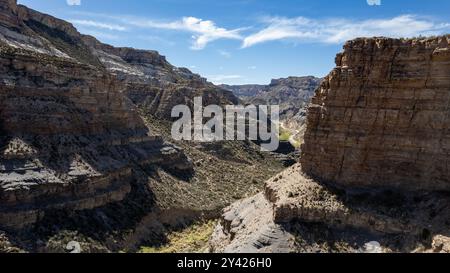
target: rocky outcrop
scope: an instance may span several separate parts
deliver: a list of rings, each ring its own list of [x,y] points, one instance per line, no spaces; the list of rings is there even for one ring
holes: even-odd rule
[[[326,78],[316,94],[309,109],[307,129],[301,162],[305,172],[325,181],[330,181],[346,187],[381,187],[396,188],[400,190],[450,190],[449,150],[450,138],[449,132],[450,124],[450,53],[449,36],[442,36],[437,38],[401,40],[383,38],[369,39],[359,39],[345,43],[344,52],[336,57],[336,67]]]
[[[156,165],[183,171],[192,171],[192,164],[179,148],[164,142],[162,138],[151,133],[138,113],[136,108],[123,93],[127,87],[106,69],[92,53],[88,45],[83,43],[81,35],[68,23],[15,4],[15,1],[2,1],[0,23],[0,225],[4,229],[22,228],[44,218],[46,210],[55,209],[78,210],[91,209],[122,200],[130,193],[132,182],[136,180],[135,169]]]
[[[18,25],[18,19],[16,15],[17,13],[17,4],[16,0],[0,0],[0,23],[1,23],[8,26],[13,27]]]
[[[206,81],[207,80],[185,68],[177,68],[168,63],[165,58],[154,51],[142,50],[138,50],[130,48],[117,48],[107,45],[101,43],[91,36],[83,36],[84,42],[90,46],[93,52],[111,74],[115,75],[120,81],[126,85],[126,89],[125,94],[137,105],[144,109],[147,113],[162,119],[170,119],[172,107],[180,104],[187,105],[193,108],[193,97],[202,97],[205,105],[214,104],[224,105],[237,104],[238,100],[231,92],[218,87]]]
[[[305,143],[302,147],[301,162],[269,180],[266,184],[264,193],[236,204],[226,209],[210,241],[211,252],[367,252],[373,251],[392,252],[447,252],[448,246],[450,207],[448,160],[446,143],[450,121],[448,103],[450,82],[448,76],[450,70],[449,35],[441,37],[405,40],[381,38],[357,39],[346,44],[343,53],[337,55],[337,67],[327,76],[313,99],[309,109]],[[375,241],[377,248],[372,247]]]
[[[301,172],[301,165],[297,164],[269,180],[266,184],[264,193],[236,203],[226,209],[210,240],[210,251],[230,253],[303,252],[366,252],[366,244],[373,241],[379,242],[383,252],[441,252],[448,248],[448,236],[450,227],[447,220],[450,216],[450,198],[449,194],[432,193],[419,196],[387,191],[374,192],[348,191],[320,183]]]

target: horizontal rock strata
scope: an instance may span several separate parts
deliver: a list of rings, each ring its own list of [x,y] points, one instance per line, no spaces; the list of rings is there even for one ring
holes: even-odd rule
[[[343,52],[336,57],[336,67],[326,78],[314,97],[308,113],[307,130],[305,134],[305,143],[302,148],[302,166],[305,172],[320,179],[351,187],[379,187],[396,188],[400,190],[450,190],[450,164],[449,160],[450,144],[450,44],[450,36],[441,36],[436,38],[403,40],[382,38],[368,39],[357,39],[346,43]]]
[[[225,210],[210,242],[210,251],[215,252],[256,252],[260,253],[273,252],[314,252],[316,242],[304,242],[306,234],[299,232],[311,225],[317,224],[325,233],[317,236],[317,241],[326,241],[326,233],[336,234],[340,231],[347,231],[351,236],[333,238],[337,242],[327,241],[331,245],[339,243],[352,245],[342,250],[346,252],[364,251],[364,244],[373,240],[379,240],[385,252],[439,251],[439,246],[424,246],[421,240],[425,237],[435,238],[434,244],[438,245],[443,235],[447,235],[450,228],[448,221],[450,214],[450,196],[446,194],[430,194],[418,197],[398,194],[393,192],[349,192],[322,184],[302,173],[301,166],[297,164],[266,182],[265,192],[234,204]],[[323,247],[316,250],[328,252],[333,250]],[[442,249],[448,247],[445,240],[441,240]],[[360,237],[357,242],[353,242],[353,237]]]
[[[94,208],[124,199],[131,190],[131,183],[136,180],[134,168],[145,168],[154,164],[170,169],[192,172],[192,164],[179,148],[163,141],[161,137],[152,134],[141,119],[135,106],[124,94],[126,86],[107,70],[71,24],[15,4],[15,1],[2,1],[0,23],[0,226],[6,229],[18,229],[34,223],[44,216],[47,209],[81,210]]]
[[[373,241],[380,242],[382,252],[445,252],[449,250],[450,218],[450,180],[448,147],[450,118],[450,56],[449,35],[438,37],[406,40],[385,38],[357,39],[346,43],[344,51],[336,57],[337,67],[327,76],[316,94],[308,111],[306,133],[300,163],[269,180],[266,184],[264,194],[237,203],[226,209],[211,240],[211,251],[218,252],[318,252],[372,252],[366,243]]]

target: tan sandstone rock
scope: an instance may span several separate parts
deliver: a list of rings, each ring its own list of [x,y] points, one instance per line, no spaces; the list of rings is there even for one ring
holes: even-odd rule
[[[346,43],[343,53],[337,55],[336,62],[337,66],[325,79],[315,96],[308,112],[305,143],[302,147],[301,164],[295,165],[266,182],[264,198],[260,195],[237,203],[226,209],[211,240],[211,251],[222,252],[264,252],[268,251],[323,252],[367,252],[367,246],[376,246],[376,252],[447,252],[448,246],[450,207],[450,180],[448,147],[450,122],[450,74],[449,36],[405,40],[384,38],[358,39]],[[259,244],[261,234],[265,234],[266,226],[275,227],[276,231],[265,244]],[[276,244],[287,238],[294,239],[294,244]]]
[[[319,179],[350,187],[393,188],[401,190],[450,190],[449,150],[450,146],[450,118],[449,114],[450,100],[450,35],[432,38],[410,39],[390,39],[386,38],[358,39],[346,43],[343,52],[336,57],[336,67],[326,78],[314,97],[308,113],[308,124],[301,156],[302,167],[305,172]]]

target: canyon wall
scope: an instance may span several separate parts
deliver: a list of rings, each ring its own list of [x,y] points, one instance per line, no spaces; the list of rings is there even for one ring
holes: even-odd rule
[[[16,5],[15,1],[1,1],[0,24],[0,227],[7,229],[18,229],[34,223],[43,218],[48,210],[55,209],[81,210],[94,208],[123,200],[130,192],[133,184],[138,178],[134,172],[156,165],[188,172],[192,171],[192,164],[179,148],[164,142],[161,137],[153,134],[144,123],[135,106],[124,94],[127,86],[108,71],[72,25],[56,18]]]
[[[317,91],[308,110],[305,142],[302,147],[301,162],[268,180],[263,193],[238,202],[225,209],[210,241],[210,251],[216,252],[370,252],[365,243],[375,241],[380,244],[379,252],[448,252],[450,244],[450,226],[448,220],[450,216],[450,186],[449,151],[450,145],[450,35],[440,37],[408,39],[370,38],[352,40],[345,44],[343,53],[338,54],[336,58],[337,67],[326,77]]]
[[[216,217],[224,206],[246,195],[258,192],[266,179],[283,169],[282,160],[260,150],[255,144],[247,142],[196,143],[179,141],[174,144],[170,132],[170,112],[173,106],[179,104],[192,105],[194,96],[201,96],[205,104],[233,104],[239,101],[231,92],[216,86],[185,68],[175,67],[156,51],[111,46],[102,43],[93,37],[80,34],[70,23],[30,9],[13,1],[0,1],[0,253],[2,249],[3,230],[19,248],[28,251],[64,251],[66,243],[61,238],[75,238],[66,231],[72,230],[87,239],[86,251],[101,246],[102,251],[133,249],[143,240],[160,242],[166,227],[183,225],[195,219]]]
[[[363,39],[356,39],[345,44],[343,53],[336,55],[336,67],[326,78],[316,93],[308,112],[307,125],[301,160],[303,170],[308,174],[324,181],[350,187],[377,187],[396,188],[402,190],[450,190],[450,56],[449,35],[426,39],[389,39],[385,38]]]
[[[172,65],[168,62],[164,56],[159,55],[156,51],[146,50],[138,50],[131,48],[118,48],[107,45],[100,42],[92,36],[83,36],[83,42],[91,48],[93,53],[100,61],[108,71],[123,83],[126,87],[124,92],[131,101],[142,108],[148,114],[166,120],[170,119],[172,108],[177,105],[182,104],[193,108],[193,98],[198,96],[203,98],[204,105],[215,104],[224,105],[237,104],[238,100],[231,92],[218,87],[209,82],[205,79],[186,68],[179,68]]]

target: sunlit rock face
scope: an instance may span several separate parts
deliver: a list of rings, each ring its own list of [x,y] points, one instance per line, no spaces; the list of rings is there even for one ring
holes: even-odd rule
[[[316,93],[308,113],[307,129],[301,157],[302,168],[305,172],[322,180],[352,187],[381,187],[411,190],[450,190],[450,184],[450,114],[449,110],[450,94],[450,56],[449,35],[440,37],[403,40],[386,38],[358,39],[348,42],[336,59],[336,67],[326,78]]]
[[[337,67],[328,75],[316,93],[308,110],[305,143],[302,147],[301,162],[268,180],[263,193],[238,202],[225,209],[210,241],[210,251],[218,252],[449,252],[449,242],[448,238],[450,210],[450,171],[449,167],[450,131],[450,35],[437,37],[405,40],[384,38],[358,39],[346,43],[343,53],[338,54],[336,60]]]

